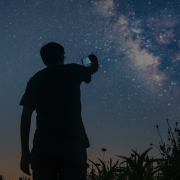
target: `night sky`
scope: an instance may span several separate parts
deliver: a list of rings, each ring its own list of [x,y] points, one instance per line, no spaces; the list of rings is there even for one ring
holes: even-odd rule
[[[36,73],[46,67],[43,62],[40,55],[40,50],[43,45],[52,42],[56,42],[64,46],[66,59],[65,64],[74,63],[81,64],[81,59],[86,57],[91,54],[96,55],[99,61],[99,69],[97,73],[92,75],[91,83],[87,84],[83,82],[81,86],[82,119],[90,142],[90,146],[87,150],[88,159],[100,163],[98,158],[103,159],[103,154],[102,147],[107,149],[104,155],[104,161],[109,161],[111,157],[114,164],[118,159],[121,163],[123,159],[114,156],[118,155],[130,157],[132,153],[132,149],[141,154],[150,147],[150,143],[155,144],[159,147],[160,138],[155,125],[159,125],[159,130],[163,140],[168,144],[168,125],[165,119],[168,119],[171,127],[174,131],[176,121],[179,122],[180,108],[180,54],[179,50],[180,46],[180,2],[171,0],[167,1],[157,0],[150,1],[99,0],[95,1],[85,0],[68,0],[64,1],[56,0],[33,1],[27,0],[22,0],[16,1],[10,0],[6,1],[0,0],[0,104],[0,175],[3,175],[6,179],[16,180],[24,174],[20,169],[21,148],[20,133],[20,123],[23,106],[18,105],[25,91],[29,79]],[[34,111],[32,116],[29,145],[31,151],[34,134],[36,127],[36,112]],[[158,155],[159,151],[155,146],[148,154],[150,157]],[[32,172],[30,168],[31,178],[32,180]]]

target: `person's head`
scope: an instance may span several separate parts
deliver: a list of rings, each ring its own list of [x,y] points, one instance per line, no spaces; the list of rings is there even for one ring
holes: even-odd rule
[[[41,56],[43,61],[46,66],[51,66],[51,65],[59,63],[64,64],[64,58],[65,60],[64,53],[65,55],[64,46],[63,48],[60,44],[53,42],[51,42],[47,44],[42,47],[40,51]]]

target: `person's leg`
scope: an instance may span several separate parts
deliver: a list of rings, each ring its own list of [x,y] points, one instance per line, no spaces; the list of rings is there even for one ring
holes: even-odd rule
[[[83,146],[78,145],[73,147],[74,146],[70,145],[72,146],[67,153],[63,153],[67,155],[65,156],[69,158],[64,160],[63,161],[59,160],[60,164],[58,164],[57,169],[58,174],[59,172],[59,180],[86,180],[87,172],[87,152],[85,147]]]
[[[58,169],[58,172],[59,180],[86,180],[87,172],[87,162],[82,163],[70,164],[67,166],[65,166]]]
[[[42,180],[40,179],[47,180],[57,180],[57,177],[60,177],[59,180],[86,180],[87,172],[87,153],[85,148],[79,147],[80,148],[75,148],[68,153],[66,153],[68,154],[64,153],[63,156],[57,152],[53,152],[53,158],[51,155],[50,160],[44,162],[45,164],[39,164],[38,167],[41,167],[41,171],[40,169],[34,168],[32,173],[33,177],[33,180]],[[68,155],[68,158],[63,158],[64,156],[64,154],[66,154],[67,157]],[[42,165],[43,167],[46,163],[46,168],[43,168]],[[38,163],[34,164],[37,168],[37,164]]]
[[[62,167],[51,169],[52,168],[36,169],[32,170],[32,172],[33,180],[86,180],[87,172],[87,162],[83,162],[85,163],[78,163],[74,164],[62,165]]]
[[[33,170],[32,171],[33,180],[57,180],[58,178],[58,172],[54,170],[46,169],[41,170],[35,169]]]

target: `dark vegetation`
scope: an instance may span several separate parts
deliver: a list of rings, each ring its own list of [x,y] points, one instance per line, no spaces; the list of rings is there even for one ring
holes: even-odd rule
[[[160,134],[158,128],[160,126],[156,125],[157,130],[161,139],[160,144],[160,150],[155,144],[150,144],[150,146],[155,146],[159,150],[159,154],[157,156],[161,155],[161,158],[154,159],[153,157],[149,158],[147,154],[152,148],[152,147],[149,148],[141,154],[137,154],[137,151],[132,150],[134,154],[131,154],[131,157],[128,158],[120,155],[114,155],[120,157],[125,160],[118,165],[119,159],[112,167],[112,161],[110,157],[110,164],[108,160],[107,167],[105,160],[104,162],[98,158],[101,164],[95,163],[88,159],[92,164],[93,164],[91,168],[87,162],[87,171],[91,170],[87,174],[87,180],[179,180],[180,178],[180,129],[177,128],[178,123],[176,121],[176,127],[173,133],[170,126],[169,126],[168,119],[166,119],[169,127],[168,129],[168,140],[172,143],[165,145],[165,142],[163,142]],[[32,178],[23,177],[18,180],[29,180]],[[6,180],[1,174],[0,180]],[[102,148],[103,153],[108,149]],[[98,174],[96,171],[97,168]],[[104,160],[104,153],[103,158]],[[94,165],[96,168],[95,170]],[[156,163],[156,165],[153,164]]]

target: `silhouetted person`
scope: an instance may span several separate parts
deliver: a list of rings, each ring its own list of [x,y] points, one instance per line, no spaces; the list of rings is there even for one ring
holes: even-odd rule
[[[20,102],[20,105],[24,106],[24,114],[28,114],[29,110],[31,115],[35,109],[37,114],[36,119],[36,124],[37,128],[34,135],[33,143],[33,147],[30,155],[33,180],[56,180],[59,172],[60,179],[65,180],[86,180],[87,170],[87,154],[86,149],[90,147],[89,141],[82,121],[81,112],[81,101],[80,86],[82,82],[90,83],[91,79],[91,75],[98,71],[99,66],[98,61],[95,55],[88,56],[93,63],[92,63],[90,67],[85,67],[81,65],[73,63],[64,65],[65,53],[64,48],[59,44],[51,42],[41,48],[40,53],[43,61],[47,68],[41,70],[31,77],[27,84],[26,90]],[[30,148],[23,144],[25,151]],[[21,137],[23,140],[23,131]],[[27,116],[23,115],[28,119]]]

